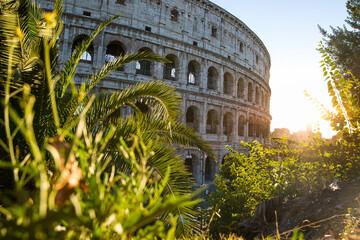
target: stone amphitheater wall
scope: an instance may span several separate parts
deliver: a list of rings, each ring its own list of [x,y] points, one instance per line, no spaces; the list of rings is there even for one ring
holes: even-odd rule
[[[105,80],[100,83],[97,92],[107,92],[123,89],[134,83],[154,79],[163,79],[175,87],[182,97],[181,107],[183,111],[182,121],[197,130],[203,138],[211,143],[218,161],[208,158],[195,149],[182,149],[178,151],[185,157],[190,154],[193,158],[186,160],[198,184],[211,183],[223,160],[228,151],[224,146],[228,145],[235,150],[243,151],[237,142],[244,141],[251,142],[255,140],[266,144],[269,135],[271,118],[270,111],[270,102],[271,90],[269,84],[270,56],[264,44],[257,35],[240,20],[215,4],[207,0],[92,0],[86,1],[64,0],[64,12],[63,16],[64,34],[61,43],[61,61],[67,59],[76,40],[90,35],[102,21],[118,14],[123,15],[107,27],[94,39],[88,59],[79,63],[76,79],[79,83],[106,62],[107,54],[112,43],[124,52],[135,52],[146,48],[162,56],[170,56],[175,63],[168,71],[168,76],[164,75],[164,64],[152,63],[147,67],[135,62],[128,64],[121,70],[112,72]],[[38,0],[45,9],[52,10],[54,0]],[[122,114],[129,114],[131,110],[125,108]],[[190,78],[190,73],[194,73],[194,77]]]

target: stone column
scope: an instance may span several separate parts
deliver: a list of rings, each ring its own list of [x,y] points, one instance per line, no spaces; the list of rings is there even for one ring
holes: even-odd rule
[[[245,131],[244,135],[247,139],[249,136],[249,121],[250,115],[248,111],[247,110],[245,121]]]
[[[221,135],[221,138],[220,138],[222,142],[224,141],[223,126],[224,110],[224,106],[221,106],[219,114],[219,131],[218,133],[220,137]]]
[[[236,72],[233,76],[232,74],[233,80],[233,86],[232,97],[235,98],[236,98],[237,94],[236,89],[237,89]]]
[[[187,81],[187,70],[189,61],[188,60],[188,54],[186,53],[182,53],[183,56],[184,57],[179,59],[179,67],[181,70],[179,72],[179,78],[178,80],[183,87],[184,89],[184,84],[186,87]]]
[[[224,79],[224,66],[222,65],[219,70],[218,83],[218,89],[219,95],[224,95],[223,91]]]
[[[202,105],[203,110],[200,110],[200,114],[202,117],[199,128],[199,133],[204,134],[206,134],[206,129],[207,113],[207,105],[206,100]]]
[[[134,33],[131,33],[131,40],[132,44],[127,48],[129,48],[127,52],[135,53],[135,52],[139,51],[137,42],[134,36]],[[135,76],[136,72],[136,63],[135,61],[126,65],[125,70],[126,73],[134,74]]]
[[[74,36],[70,36],[70,25],[65,16],[65,21],[63,21],[67,24],[64,24],[64,30],[62,46],[62,52],[60,61],[63,63],[64,63],[66,59],[69,59],[72,53],[72,43],[74,39]]]
[[[153,62],[153,68],[154,68],[153,72],[153,76],[157,79],[163,79],[163,67],[164,67],[163,63],[155,62]],[[157,49],[153,49],[154,52],[159,55],[162,56],[164,51],[163,47],[157,46]]]
[[[205,89],[207,89],[207,73],[208,65],[208,61],[204,59],[202,59],[200,65],[200,85],[199,83],[200,88]]]
[[[238,82],[240,77],[239,76],[236,72],[235,74],[235,80],[234,78],[235,85],[234,90],[235,88],[235,93],[234,94],[236,95],[234,95],[236,99],[240,99],[240,97],[238,95]]]
[[[184,109],[183,110],[181,118],[181,122],[184,124],[186,124],[186,116],[187,106],[188,108],[187,104],[187,100],[185,94],[182,94],[182,103],[180,107],[182,108],[180,109]]]
[[[106,46],[104,46],[104,31],[101,31],[101,32],[97,37],[101,38],[97,41],[93,41],[93,46],[95,51],[95,48],[97,52],[97,56],[94,60],[94,66],[96,69],[100,69],[104,64],[105,63],[104,58],[106,50]],[[95,58],[95,53],[94,56]],[[97,45],[99,46],[96,46]]]
[[[237,111],[236,109],[234,116],[235,114],[234,130],[235,132],[233,140],[234,138],[234,141],[232,141],[237,143],[239,138],[238,132],[238,128],[239,122],[240,112],[238,108]]]

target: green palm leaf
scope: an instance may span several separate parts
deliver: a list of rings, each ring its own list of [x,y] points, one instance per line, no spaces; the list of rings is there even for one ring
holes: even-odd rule
[[[166,185],[165,193],[172,197],[176,197],[188,194],[190,194],[192,185],[194,187],[194,182],[190,174],[182,162],[184,161],[181,156],[176,155],[176,148],[167,143],[168,136],[164,137],[165,129],[161,130],[151,127],[154,126],[166,126],[162,123],[157,123],[149,124],[147,116],[144,116],[142,121],[137,117],[130,117],[126,119],[112,120],[104,125],[105,129],[111,124],[117,123],[115,135],[108,145],[108,151],[115,153],[117,146],[116,139],[125,137],[125,140],[131,141],[127,144],[131,145],[132,137],[130,137],[136,135],[143,139],[145,144],[152,142],[152,148],[155,153],[148,161],[148,165],[155,170],[155,174],[156,174],[163,179],[167,172],[170,168],[170,177]],[[173,215],[178,216],[176,235],[179,237],[191,234],[195,232],[199,232],[199,223],[196,218],[196,215],[193,208],[178,206],[172,213]],[[114,157],[114,163],[118,169],[128,170],[127,163],[118,157]],[[154,139],[156,139],[156,143],[154,145]],[[191,141],[196,142],[196,138]],[[166,218],[167,214],[163,217]],[[180,128],[185,129],[186,127]]]
[[[128,54],[119,57],[113,61],[108,63],[78,86],[73,81],[80,58],[100,31],[119,16],[114,17],[102,23],[90,37],[77,46],[71,56],[60,69],[58,62],[58,37],[61,31],[62,25],[59,20],[62,13],[61,1],[56,1],[54,11],[56,24],[50,34],[44,33],[46,24],[45,13],[39,6],[28,0],[0,2],[0,95],[4,83],[11,77],[11,91],[19,94],[25,84],[31,86],[31,94],[36,96],[33,126],[37,142],[41,146],[46,139],[57,135],[59,131],[54,121],[54,105],[60,119],[61,131],[67,131],[74,135],[79,120],[79,116],[89,102],[91,90],[112,71],[130,62],[143,60],[165,62],[164,58],[158,56],[152,53],[144,52]],[[116,125],[116,132],[108,144],[106,151],[110,154],[117,156],[117,149],[120,137],[130,141],[132,136],[139,134],[146,144],[156,139],[156,144],[153,145],[155,153],[148,161],[148,165],[154,168],[156,173],[161,177],[165,176],[168,168],[171,168],[171,176],[167,184],[166,194],[177,196],[187,194],[191,191],[192,179],[182,163],[181,157],[176,155],[176,146],[194,147],[208,154],[212,154],[209,146],[197,133],[178,122],[181,112],[179,106],[181,99],[173,87],[159,81],[151,81],[143,83],[138,83],[126,89],[107,95],[97,95],[86,114],[86,125],[88,129],[88,134],[95,136],[98,131],[108,132],[110,124]],[[179,216],[177,232],[178,236],[199,229],[191,208],[179,206],[174,213]],[[129,106],[136,112],[135,116],[128,116],[124,118],[114,117],[114,112],[125,106]],[[44,43],[50,46],[50,69],[46,70],[43,65],[46,61]],[[115,157],[118,169],[125,172],[129,170],[119,157]],[[24,153],[28,150],[23,140],[19,137],[14,140]],[[21,108],[16,100],[12,98],[12,107],[22,117]],[[142,114],[138,102],[148,105],[150,111],[146,114]],[[51,101],[50,97],[53,89],[56,96],[55,101]],[[48,82],[49,74],[52,81]],[[17,28],[22,31],[16,33]],[[54,90],[50,85],[54,84]],[[66,91],[70,87],[71,91]]]
[[[145,83],[140,83],[128,88],[128,89],[117,92],[110,95],[101,95],[97,98],[89,111],[87,121],[89,128],[93,127],[116,110],[122,106],[127,105],[132,102],[134,103],[141,98],[145,98],[150,101],[151,100],[152,105],[148,107],[151,109],[151,116],[157,119],[165,119],[168,121],[180,115],[178,103],[180,102],[180,98],[178,94],[174,93],[174,88],[169,86],[164,83],[155,81]]]
[[[76,46],[74,52],[73,52],[71,57],[66,61],[63,68],[60,73],[60,79],[57,83],[56,88],[55,86],[56,93],[57,91],[60,96],[64,95],[68,87],[70,83],[70,85],[73,91],[76,91],[75,86],[73,82],[73,79],[76,73],[76,69],[77,65],[79,62],[82,55],[87,49],[90,45],[94,38],[110,23],[114,20],[121,16],[117,15],[107,20],[103,21],[97,29],[90,35],[88,39],[84,40],[83,42]]]
[[[67,112],[68,116],[63,118],[66,119],[64,123],[65,126],[70,123],[73,115],[77,109],[79,105],[84,104],[83,101],[87,100],[89,92],[102,80],[111,72],[123,66],[128,63],[135,61],[147,60],[148,61],[166,61],[161,57],[152,53],[146,52],[138,52],[124,55],[119,57],[113,61],[105,64],[104,67],[99,70],[94,74],[83,82],[81,86],[77,91],[73,90],[73,95],[71,99],[66,99],[65,104],[63,104],[68,110]]]

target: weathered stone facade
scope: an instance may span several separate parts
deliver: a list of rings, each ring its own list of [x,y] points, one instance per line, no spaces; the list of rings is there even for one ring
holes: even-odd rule
[[[180,152],[185,156],[190,152],[192,159],[187,159],[186,163],[191,169],[198,184],[211,183],[224,157],[228,152],[225,145],[241,151],[238,141],[254,141],[265,142],[269,136],[271,116],[269,106],[271,91],[269,85],[270,56],[262,41],[241,21],[223,9],[207,0],[90,0],[84,1],[64,0],[64,37],[61,44],[62,60],[67,59],[76,43],[93,32],[102,21],[120,13],[122,17],[113,22],[97,36],[79,64],[76,80],[80,82],[85,77],[101,67],[104,63],[123,53],[147,50],[169,58],[175,64],[166,64],[143,62],[132,63],[110,74],[108,78],[99,85],[98,91],[112,91],[125,88],[131,83],[153,79],[163,79],[174,86],[182,96],[183,122],[197,130],[201,136],[212,144],[218,161],[207,158],[195,149],[185,149]],[[54,4],[53,0],[38,0],[43,7],[50,10]]]

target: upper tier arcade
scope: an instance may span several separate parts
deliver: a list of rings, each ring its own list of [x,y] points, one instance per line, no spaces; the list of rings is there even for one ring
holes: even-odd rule
[[[230,60],[252,71],[265,81],[269,82],[270,56],[264,44],[251,29],[246,26],[243,22],[228,12],[215,4],[207,0],[200,1],[196,0],[123,0],[90,1],[64,0],[64,13],[71,14],[85,18],[85,21],[94,20],[104,20],[114,15],[123,15],[119,19],[114,22],[120,26],[141,30],[168,38],[186,44],[193,45],[197,48]],[[44,7],[52,8],[54,1],[40,1]]]

